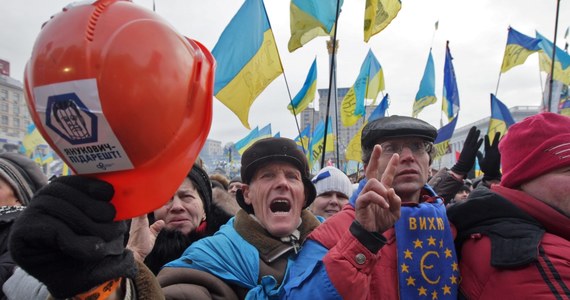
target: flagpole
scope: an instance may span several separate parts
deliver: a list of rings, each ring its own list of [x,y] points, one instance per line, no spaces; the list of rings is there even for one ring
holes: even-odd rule
[[[336,65],[336,56],[333,56],[332,53],[334,51],[338,51],[338,40],[336,46],[333,50],[332,42],[333,43],[332,36],[331,39],[327,41],[327,47],[330,59],[330,60],[335,59],[335,63],[330,63],[330,67],[333,73],[333,82],[331,90],[334,94],[334,101],[335,113],[334,117],[335,123],[335,129],[337,134],[336,151],[336,167],[340,168],[339,158],[340,154],[339,147],[339,142],[338,138],[339,134],[338,109],[338,92],[337,88]]]
[[[560,0],[557,0],[555,24],[553,43],[552,57],[551,62],[551,74],[549,84],[549,91],[548,100],[547,105],[548,103],[547,111],[549,112],[551,111],[552,93],[552,89],[554,77],[554,71],[556,48],[557,32],[558,28],[559,8],[560,4]]]
[[[292,97],[287,78],[285,72],[278,49],[276,48],[278,55],[280,65],[283,72],[282,72],[289,98],[292,109],[295,122],[299,137],[301,135],[301,131],[298,120],[297,119],[297,114],[295,110],[295,108],[292,102]],[[264,4],[262,0],[262,4],[268,24],[269,24],[269,28],[271,28],[271,24]],[[301,140],[300,138],[302,147],[304,154],[306,154],[302,139]],[[271,30],[271,34],[272,34],[274,40],[276,40],[274,35],[273,30]]]
[[[331,64],[329,80],[329,90],[327,102],[327,106],[325,118],[325,132],[322,147],[323,147],[321,161],[321,168],[324,166],[325,160],[326,144],[329,118],[328,117],[330,112],[331,90],[332,89],[334,74],[336,57],[336,40],[338,28],[338,22],[340,10],[340,0],[337,0],[336,14],[334,28],[334,33],[332,43],[332,49],[333,49],[330,62]]]

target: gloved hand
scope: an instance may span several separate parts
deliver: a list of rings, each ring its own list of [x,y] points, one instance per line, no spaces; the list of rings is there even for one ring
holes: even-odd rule
[[[498,146],[499,144],[501,133],[497,132],[494,137],[492,144],[489,141],[489,136],[485,134],[485,145],[484,147],[485,153],[484,157],[479,157],[479,164],[482,172],[484,173],[483,180],[487,181],[494,180],[500,180],[501,178],[500,166],[501,162],[501,157]]]
[[[28,206],[13,225],[9,246],[13,258],[20,267],[45,284],[52,295],[57,298],[67,298],[89,290],[109,280],[121,277],[135,278],[136,269],[132,253],[124,249],[124,235],[127,229],[125,222],[113,222],[116,212],[110,201],[114,193],[113,187],[104,181],[80,176],[67,176],[57,178],[37,193]]]
[[[450,170],[461,175],[466,175],[471,169],[473,167],[478,150],[484,140],[479,138],[480,134],[480,129],[479,131],[474,125],[470,130],[466,138],[459,158],[455,165]]]

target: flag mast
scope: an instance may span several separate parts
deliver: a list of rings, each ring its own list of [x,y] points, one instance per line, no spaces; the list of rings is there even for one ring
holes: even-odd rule
[[[322,147],[323,147],[321,161],[321,168],[324,168],[325,158],[326,146],[328,126],[330,109],[331,95],[331,91],[333,87],[333,82],[336,77],[335,75],[336,65],[336,55],[337,41],[336,39],[338,26],[338,22],[340,11],[340,0],[337,0],[336,13],[335,21],[334,26],[334,34],[332,38],[332,52],[330,61],[331,67],[330,66],[329,87],[329,91],[328,95],[326,112],[325,117],[325,132]],[[338,166],[338,146],[337,148],[337,168]],[[336,83],[334,89],[336,96]]]
[[[336,148],[336,164],[337,168],[340,168],[339,157],[338,134],[339,136],[338,107],[338,92],[337,87],[336,66],[336,51],[337,53],[339,46],[339,40],[333,40],[332,36],[329,41],[328,39],[326,42],[329,55],[329,66],[332,73],[332,83],[329,92],[333,97],[335,110],[333,119],[335,123],[335,129],[337,137]],[[325,155],[325,151],[323,149],[323,156]],[[327,112],[327,118],[328,116],[328,110]],[[326,148],[326,143],[324,148]],[[335,54],[333,55],[334,50]]]
[[[555,59],[556,49],[556,44],[558,25],[559,12],[560,0],[557,0],[555,23],[554,35],[553,42],[553,46],[551,64],[551,74],[549,82],[549,89],[548,102],[547,111],[550,112],[551,110],[552,94],[552,90],[553,84]]]

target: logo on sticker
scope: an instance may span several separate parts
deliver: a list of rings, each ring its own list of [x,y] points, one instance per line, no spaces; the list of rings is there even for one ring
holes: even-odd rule
[[[46,111],[46,125],[70,144],[75,145],[96,142],[98,138],[97,125],[97,116],[89,111],[85,104],[79,98],[75,93],[68,93],[48,97]]]

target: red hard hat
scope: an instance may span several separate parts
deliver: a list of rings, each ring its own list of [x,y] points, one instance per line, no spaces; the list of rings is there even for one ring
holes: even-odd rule
[[[171,198],[191,168],[209,133],[212,116],[213,82],[215,61],[210,53],[203,45],[181,35],[157,15],[128,1],[114,0],[100,0],[92,3],[66,7],[45,24],[36,40],[31,57],[26,67],[24,79],[26,99],[34,122],[45,139],[64,161],[78,174],[95,177],[114,185],[115,193],[112,202],[117,210],[117,221],[146,213],[158,208]]]

